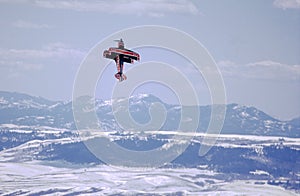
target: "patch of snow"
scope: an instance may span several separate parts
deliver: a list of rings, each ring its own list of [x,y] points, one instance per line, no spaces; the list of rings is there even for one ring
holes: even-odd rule
[[[235,105],[233,108],[233,110],[238,110],[242,108],[243,107],[239,105]]]
[[[9,103],[4,97],[0,97],[0,104],[8,104]]]
[[[56,103],[48,107],[50,109],[52,109],[58,106],[62,105],[63,104],[59,102],[57,103]]]
[[[148,95],[150,94],[138,94],[136,95],[130,96],[130,98],[142,99],[150,96]]]
[[[267,176],[271,175],[267,172],[262,170],[254,170],[256,171],[251,171],[248,173],[255,175],[269,175]]]
[[[10,131],[11,132],[18,133],[22,133],[29,134],[34,132],[30,130],[20,130],[16,129],[12,129],[8,131]]]
[[[241,111],[241,116],[245,118],[251,116],[249,114],[243,111],[242,113]]]
[[[106,100],[104,101],[104,105],[112,105],[113,101],[111,98],[110,100]]]

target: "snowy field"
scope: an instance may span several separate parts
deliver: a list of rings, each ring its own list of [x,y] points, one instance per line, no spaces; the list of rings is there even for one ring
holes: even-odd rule
[[[181,169],[183,168],[169,169],[147,169],[127,168],[113,167],[104,165],[90,166],[76,165],[59,162],[49,162],[33,161],[35,162],[17,163],[0,163],[0,195],[115,195],[133,195],[169,195],[167,194],[175,195],[276,195],[280,196],[285,195],[298,195],[295,193],[277,186],[268,185],[266,181],[242,180],[226,181],[222,179],[222,175],[205,169],[205,166],[197,168]]]

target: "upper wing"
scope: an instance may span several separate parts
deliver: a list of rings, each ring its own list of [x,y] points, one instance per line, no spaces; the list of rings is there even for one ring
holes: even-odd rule
[[[135,60],[139,61],[140,59],[140,55],[137,53],[133,51],[127,49],[113,48],[109,48],[109,49],[104,51],[103,56],[106,58],[114,59],[117,55],[122,55],[124,58],[124,62],[131,63]]]

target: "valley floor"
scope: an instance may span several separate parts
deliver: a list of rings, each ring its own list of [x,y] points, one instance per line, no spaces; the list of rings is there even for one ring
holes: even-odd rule
[[[177,195],[279,195],[297,195],[296,193],[278,186],[268,185],[266,180],[230,180],[222,178],[223,174],[217,173],[206,169],[205,166],[197,168],[161,168],[151,169],[147,168],[143,169],[118,167],[113,167],[105,165],[76,165],[63,162],[34,161],[22,163],[4,162],[0,163],[0,195],[96,195],[112,195],[116,194],[121,195],[133,194],[144,195],[150,194],[155,195],[164,195],[168,194]]]

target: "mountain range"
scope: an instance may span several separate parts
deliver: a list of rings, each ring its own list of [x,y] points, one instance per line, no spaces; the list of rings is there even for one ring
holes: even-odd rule
[[[39,97],[32,96],[20,93],[6,92],[0,91],[0,124],[10,124],[28,126],[47,126],[55,128],[61,128],[73,130],[76,129],[73,117],[72,102],[52,101]],[[250,135],[271,136],[294,137],[300,137],[300,117],[289,121],[282,121],[273,117],[254,107],[250,107],[237,104],[228,104],[226,107],[226,114],[224,124],[220,134],[233,134]],[[150,120],[149,107],[152,103],[160,103],[167,109],[167,118],[161,130],[177,130],[181,115],[181,106],[164,103],[157,97],[147,94],[140,94],[129,98],[129,110],[133,118],[140,123],[146,123]],[[95,100],[95,107],[101,126],[104,130],[121,130],[114,118],[112,110],[112,100]],[[200,113],[199,124],[197,132],[206,132],[210,120],[211,112],[211,105],[206,106],[194,106],[199,108]]]

